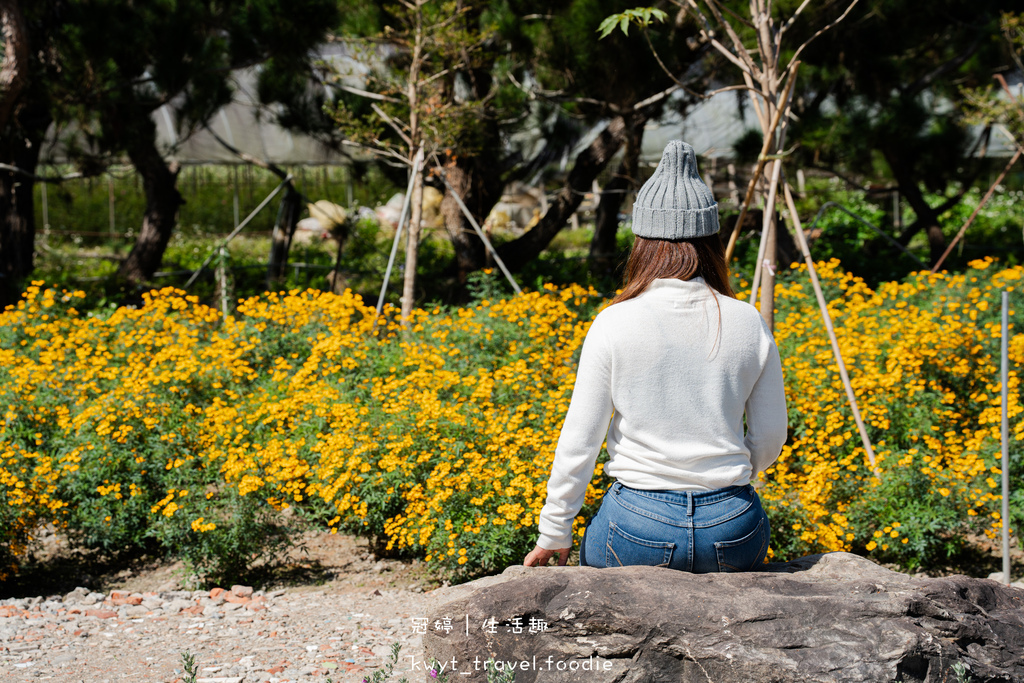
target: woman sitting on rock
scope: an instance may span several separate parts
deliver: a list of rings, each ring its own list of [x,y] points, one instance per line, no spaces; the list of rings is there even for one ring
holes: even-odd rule
[[[606,441],[609,458],[604,471],[617,480],[607,491],[597,514],[588,522],[580,550],[580,565],[597,567],[654,565],[698,573],[754,570],[765,561],[771,528],[750,479],[776,461],[787,435],[787,413],[780,358],[771,333],[755,308],[734,298],[719,231],[717,204],[697,173],[695,151],[685,142],[671,141],[655,173],[639,191],[634,205],[632,228],[636,238],[626,266],[626,286],[609,307],[597,314],[583,344],[572,399],[561,431],[539,523],[540,539],[523,563],[528,566],[545,565],[554,554],[564,566],[572,547],[572,523],[583,503],[602,443]]]

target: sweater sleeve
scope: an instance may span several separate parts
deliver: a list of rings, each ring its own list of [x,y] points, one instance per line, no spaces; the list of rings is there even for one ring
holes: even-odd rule
[[[767,338],[768,350],[767,359],[745,405],[747,428],[744,443],[750,454],[753,475],[765,470],[779,457],[787,436],[788,421],[785,391],[779,351],[766,325],[762,320],[763,333]]]
[[[573,547],[572,523],[583,504],[587,487],[593,475],[598,454],[606,436],[613,410],[611,395],[611,354],[597,320],[591,326],[583,345],[573,392],[556,448],[552,470],[547,486],[547,498],[539,516],[539,538],[537,546],[551,550]]]

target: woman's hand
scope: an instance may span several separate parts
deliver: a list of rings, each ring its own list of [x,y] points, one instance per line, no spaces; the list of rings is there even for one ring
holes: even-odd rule
[[[552,556],[558,555],[558,566],[565,566],[569,556],[571,548],[552,550],[545,549],[538,546],[527,555],[523,562],[524,566],[546,566]]]

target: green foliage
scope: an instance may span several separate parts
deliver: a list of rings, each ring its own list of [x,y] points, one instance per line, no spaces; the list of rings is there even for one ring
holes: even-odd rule
[[[962,95],[965,100],[966,120],[970,123],[988,125],[995,123],[1001,124],[1019,144],[1024,138],[1024,103],[1017,97],[1007,97],[1003,91],[990,84],[984,87],[963,88]],[[1024,15],[1007,13],[1000,16],[1000,26],[1008,53],[1019,69],[1024,69]]]
[[[603,39],[618,27],[624,35],[628,35],[629,24],[634,24],[642,30],[647,28],[653,22],[664,23],[667,19],[667,14],[662,10],[650,7],[639,7],[616,14],[611,15],[602,21],[597,30],[600,34],[599,38]]]
[[[196,683],[198,674],[198,666],[194,655],[188,650],[181,653],[181,657],[183,669],[183,683]]]

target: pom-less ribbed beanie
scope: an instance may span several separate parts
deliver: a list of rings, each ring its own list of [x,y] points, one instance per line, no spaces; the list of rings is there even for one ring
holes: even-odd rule
[[[697,169],[695,152],[689,144],[679,140],[673,140],[666,146],[661,160],[655,172],[639,190],[633,208],[632,231],[638,236],[647,238],[672,240],[707,236],[719,232],[719,225],[717,205],[710,190],[700,178]]]

